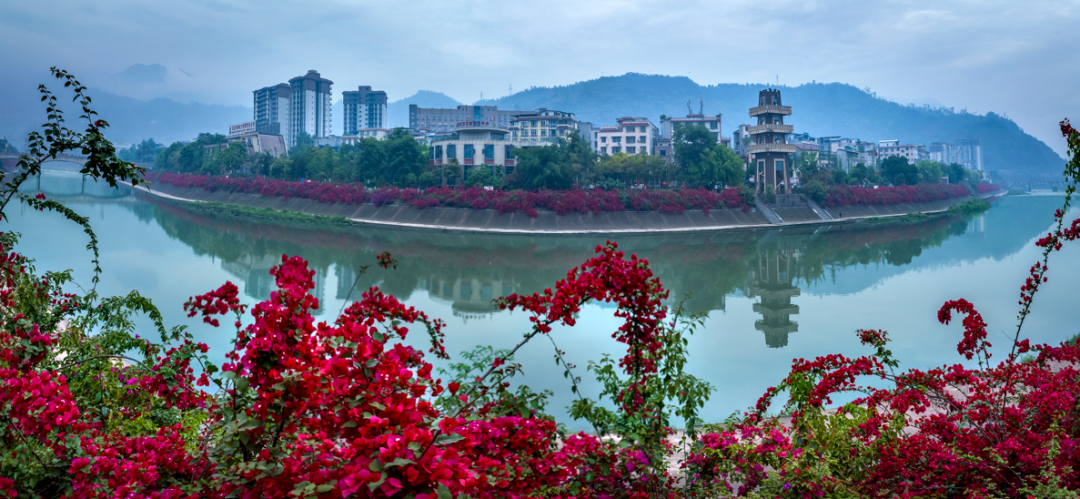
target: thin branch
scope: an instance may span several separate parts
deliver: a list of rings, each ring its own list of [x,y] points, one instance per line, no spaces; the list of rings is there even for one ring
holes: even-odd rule
[[[61,371],[70,367],[72,367],[92,360],[104,358],[114,358],[119,359],[128,360],[137,365],[140,361],[126,356],[120,355],[98,355],[78,360],[74,362],[69,363],[56,369],[57,371]]]

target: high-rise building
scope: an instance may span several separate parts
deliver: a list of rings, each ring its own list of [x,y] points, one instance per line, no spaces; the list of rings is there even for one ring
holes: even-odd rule
[[[290,93],[289,126],[286,135],[286,142],[290,148],[296,145],[296,137],[301,132],[305,132],[314,139],[328,137],[331,133],[332,120],[331,105],[331,91],[332,81],[322,78],[316,70],[309,70],[307,74],[293,78],[289,80]]]
[[[952,149],[954,152],[954,162],[964,165],[967,169],[976,169],[980,171],[984,171],[981,143],[981,138],[967,137],[961,139],[957,139]]]
[[[385,91],[373,91],[371,86],[360,86],[357,91],[342,91],[344,136],[359,135],[359,131],[365,129],[385,129],[388,99]]]
[[[790,194],[789,155],[796,152],[795,145],[786,143],[786,135],[793,133],[793,126],[783,124],[783,117],[791,115],[791,106],[782,106],[781,95],[779,89],[767,89],[759,92],[759,105],[749,109],[749,116],[757,119],[757,125],[747,128],[752,140],[747,149],[750,165],[755,168],[755,181],[757,192],[765,192],[767,186],[772,188],[772,192]]]
[[[266,87],[253,91],[254,107],[254,120],[256,124],[256,132],[260,134],[275,135],[283,135],[288,128],[290,86],[284,82],[280,84]]]

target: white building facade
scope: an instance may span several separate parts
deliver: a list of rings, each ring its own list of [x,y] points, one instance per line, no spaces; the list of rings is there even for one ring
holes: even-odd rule
[[[646,118],[642,117],[625,117],[617,119],[618,125],[613,127],[602,127],[598,130],[594,129],[594,141],[596,153],[612,155],[618,153],[633,154],[656,154],[656,149],[660,139],[659,128]]]
[[[306,74],[289,80],[290,96],[289,126],[286,135],[286,143],[290,148],[296,146],[296,138],[300,132],[305,132],[315,140],[331,136],[332,118],[332,81],[322,78],[316,70],[311,70]]]

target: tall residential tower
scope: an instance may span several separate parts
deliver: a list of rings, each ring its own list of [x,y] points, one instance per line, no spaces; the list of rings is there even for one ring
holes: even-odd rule
[[[290,89],[288,84],[282,83],[253,91],[254,97],[254,120],[256,124],[256,132],[260,134],[275,135],[283,135],[288,128]]]
[[[305,132],[313,139],[328,137],[331,133],[332,120],[331,109],[331,91],[332,81],[322,78],[316,70],[309,70],[306,75],[296,77],[289,80],[290,94],[289,127],[286,136],[286,143],[290,148],[296,145],[296,137],[301,132]]]
[[[388,99],[385,91],[373,91],[371,86],[360,86],[357,91],[342,91],[344,136],[357,135],[359,130],[366,129],[386,129],[386,120]]]

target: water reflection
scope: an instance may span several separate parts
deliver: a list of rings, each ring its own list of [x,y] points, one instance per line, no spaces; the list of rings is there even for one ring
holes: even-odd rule
[[[126,189],[116,190],[89,182],[76,175],[47,175],[34,181],[34,187],[57,201],[85,204],[119,204],[139,219],[160,226],[170,238],[181,242],[197,255],[208,255],[235,280],[245,295],[255,300],[268,300],[275,284],[268,272],[284,255],[302,255],[317,272],[314,293],[323,303],[330,285],[336,300],[357,299],[362,291],[375,285],[405,301],[415,293],[424,293],[435,302],[448,304],[454,316],[473,321],[499,313],[491,300],[514,293],[530,293],[549,287],[571,268],[588,259],[601,239],[594,237],[537,237],[441,233],[346,226],[320,226],[271,222],[203,211]],[[896,271],[991,256],[997,259],[1016,250],[1041,227],[1015,216],[994,227],[1010,231],[1009,237],[987,237],[984,221],[941,216],[918,224],[861,224],[673,235],[620,237],[620,249],[649,259],[654,271],[689,313],[725,311],[727,297],[738,294],[754,299],[754,330],[762,332],[767,347],[787,347],[790,334],[800,331],[793,317],[801,313],[797,298],[809,287],[817,294],[858,293]],[[965,245],[949,254],[916,260],[925,250],[970,230],[980,233],[978,245]],[[858,274],[863,281],[836,282],[837,271],[850,266],[875,266],[882,270]],[[371,266],[377,254],[389,250],[399,262],[396,271]],[[359,268],[369,266],[361,276]]]

